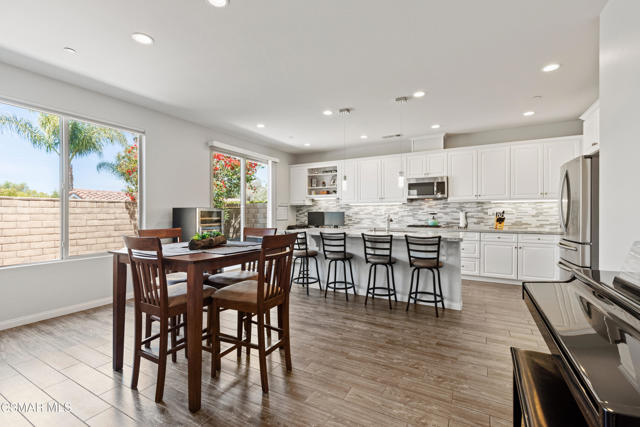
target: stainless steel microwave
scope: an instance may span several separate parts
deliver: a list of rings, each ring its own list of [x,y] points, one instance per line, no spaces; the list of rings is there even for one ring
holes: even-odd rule
[[[407,181],[408,192],[407,195],[407,199],[446,199],[448,196],[448,180],[446,176],[440,177],[432,177],[410,178]]]

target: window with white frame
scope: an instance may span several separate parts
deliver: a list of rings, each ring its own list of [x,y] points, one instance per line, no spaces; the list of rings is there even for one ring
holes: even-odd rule
[[[0,267],[61,259],[75,256],[99,253],[122,247],[122,235],[136,233],[138,226],[139,211],[138,160],[142,134],[114,127],[0,102]]]

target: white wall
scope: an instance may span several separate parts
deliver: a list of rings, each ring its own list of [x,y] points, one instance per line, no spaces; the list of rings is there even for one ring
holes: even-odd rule
[[[640,241],[640,166],[640,0],[610,0],[603,10],[600,17],[600,138],[601,142],[600,161],[600,269],[619,270],[623,260],[633,241]]]
[[[281,159],[276,172],[277,179],[276,198],[280,203],[288,203],[288,167],[290,158],[288,154],[227,134],[46,77],[0,63],[0,98],[15,100],[68,113],[142,130],[147,134],[143,160],[145,211],[147,228],[171,226],[171,208],[175,206],[209,206],[209,150],[206,141],[216,140]],[[20,322],[41,317],[41,313],[62,314],[91,302],[102,303],[111,296],[111,261],[109,256],[97,259],[57,262],[34,266],[23,266],[0,268],[0,287],[2,294],[0,301],[0,328],[16,325],[15,318],[21,318]]]

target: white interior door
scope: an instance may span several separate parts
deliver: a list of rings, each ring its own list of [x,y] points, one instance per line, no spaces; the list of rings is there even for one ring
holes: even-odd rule
[[[510,168],[509,147],[499,147],[495,148],[479,149],[477,154],[478,158],[478,198],[490,200],[504,200],[509,198],[510,194]]]
[[[475,150],[454,151],[447,154],[448,164],[448,176],[449,200],[469,200],[476,199],[477,191],[477,159]]]
[[[511,146],[511,199],[536,199],[543,198],[543,150],[541,144],[516,145]]]

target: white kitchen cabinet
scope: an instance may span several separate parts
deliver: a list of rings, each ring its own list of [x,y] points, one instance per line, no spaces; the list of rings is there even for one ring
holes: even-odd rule
[[[357,162],[357,182],[358,200],[361,202],[379,202],[382,196],[381,185],[381,163],[380,159],[359,159]]]
[[[477,153],[478,171],[477,198],[485,200],[505,200],[509,198],[510,194],[510,167],[509,146],[501,146],[499,147],[478,149]]]
[[[462,150],[458,151],[453,151],[447,154],[448,183],[449,201],[464,200],[473,200],[477,199],[477,155],[476,150]]]
[[[406,155],[406,174],[407,178],[415,178],[435,176],[447,176],[447,157],[445,151],[436,151],[434,152],[429,152],[411,153]]]
[[[513,144],[511,147],[511,199],[538,199],[543,197],[544,187],[544,183],[543,148],[541,144]]]
[[[412,153],[406,155],[406,178],[417,178],[424,177],[426,173],[426,166],[427,158],[426,154],[422,153]]]
[[[583,122],[582,154],[589,154],[600,149],[600,116],[599,101],[596,101],[584,114],[579,117]]]
[[[295,205],[301,205],[306,203],[307,189],[307,168],[303,166],[303,167],[294,166],[290,168],[290,196],[289,200],[290,204]]]
[[[565,163],[580,155],[581,138],[571,137],[560,138],[543,143],[544,174],[544,183],[543,198],[548,199],[555,199],[559,198],[560,186],[560,167]]]
[[[558,256],[557,245],[545,244],[519,243],[518,250],[518,280],[553,280],[559,277],[557,264]]]
[[[517,279],[518,271],[517,243],[506,241],[493,240],[485,241],[483,234],[481,244],[480,267],[480,275],[483,276],[515,280]]]
[[[358,202],[358,183],[357,162],[354,160],[345,160],[343,163],[342,174],[338,178],[338,186],[341,191],[341,201],[344,203]],[[346,176],[347,181],[346,185],[346,189],[342,187],[343,176]]]
[[[382,190],[380,197],[380,200],[386,202],[391,202],[406,201],[405,184],[402,187],[398,186],[399,178],[400,174],[404,172],[404,158],[400,154],[395,156],[389,156],[379,160],[380,162],[381,177],[382,181],[380,185]]]

